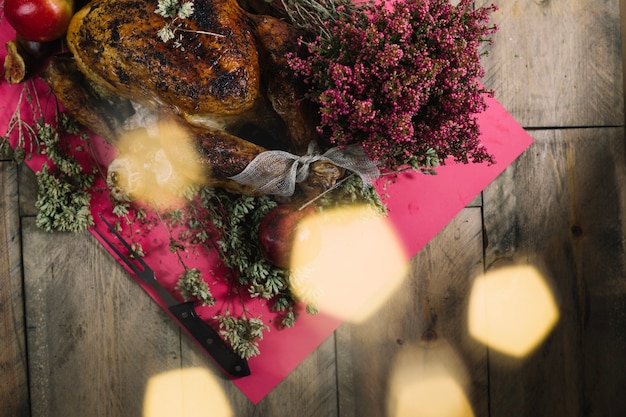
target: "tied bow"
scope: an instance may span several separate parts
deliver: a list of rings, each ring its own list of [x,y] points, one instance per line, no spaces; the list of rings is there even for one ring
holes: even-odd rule
[[[282,196],[290,196],[294,193],[296,183],[300,183],[308,177],[310,164],[317,161],[324,160],[355,173],[361,178],[364,186],[373,182],[380,174],[375,162],[369,159],[362,147],[358,145],[351,145],[341,148],[336,147],[327,150],[324,154],[320,154],[315,142],[310,142],[306,155],[298,156],[285,151],[276,150],[263,152],[255,157],[242,172],[229,178],[243,185],[250,186],[261,193]]]

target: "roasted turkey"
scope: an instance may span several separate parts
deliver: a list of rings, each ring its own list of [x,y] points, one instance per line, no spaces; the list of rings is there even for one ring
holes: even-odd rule
[[[281,19],[244,10],[236,0],[194,0],[194,13],[189,18],[176,20],[173,40],[164,41],[156,33],[166,25],[173,24],[172,20],[155,13],[156,0],[93,0],[75,14],[65,37],[70,54],[54,57],[43,74],[60,101],[78,120],[113,144],[128,128],[143,128],[133,122],[149,113],[160,120],[175,120],[186,127],[198,152],[196,157],[204,169],[204,183],[238,192],[251,193],[255,192],[228,179],[243,170],[254,157],[268,149],[279,149],[302,155],[311,141],[317,141],[315,112],[300,102],[301,91],[288,66],[286,55],[297,51],[299,33]],[[318,192],[333,185],[344,171],[324,161],[312,164],[310,177],[301,185],[309,192]]]

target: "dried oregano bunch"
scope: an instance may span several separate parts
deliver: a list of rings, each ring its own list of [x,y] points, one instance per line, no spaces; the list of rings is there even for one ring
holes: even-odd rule
[[[279,314],[281,325],[285,327],[294,326],[297,314],[294,309],[296,302],[289,289],[289,272],[270,263],[263,256],[259,247],[258,234],[259,225],[264,216],[278,204],[271,196],[250,196],[235,194],[221,189],[202,187],[199,192],[200,206],[205,209],[211,222],[211,226],[219,232],[214,243],[219,251],[221,260],[233,273],[237,283],[247,289],[250,296],[254,298],[260,298],[270,301],[272,310]]]
[[[64,232],[82,232],[94,224],[90,209],[91,195],[89,191],[93,185],[95,177],[95,173],[86,169],[72,156],[72,152],[64,147],[61,138],[67,135],[76,135],[79,131],[78,124],[63,113],[58,113],[59,121],[56,126],[39,119],[33,129],[40,153],[47,155],[51,164],[44,163],[42,170],[37,173],[38,195],[35,205],[37,209],[36,220],[36,225],[47,232],[59,231]],[[80,135],[82,144],[75,147],[74,152],[79,152],[88,147],[88,139],[87,135]]]
[[[10,137],[15,139],[12,155],[16,162],[20,163],[39,154],[45,154],[49,160],[36,175],[38,187],[36,225],[45,231],[80,232],[84,231],[94,223],[90,210],[91,195],[89,191],[93,186],[96,168],[85,168],[77,160],[76,155],[85,152],[89,147],[88,135],[80,131],[79,122],[57,109],[53,121],[45,121],[37,90],[31,81],[23,83],[14,111],[9,120],[6,132],[0,139],[0,152],[6,152],[11,148]],[[68,141],[67,137],[77,137],[76,141]],[[23,111],[29,114],[23,116]]]
[[[176,288],[181,294],[186,301],[194,297],[199,300],[203,306],[212,306],[215,304],[215,300],[208,286],[207,282],[202,279],[202,275],[200,270],[196,268],[187,268],[185,265],[184,271],[180,276],[177,282]]]
[[[259,318],[250,317],[244,316],[240,318],[234,317],[227,311],[224,315],[215,317],[219,324],[220,334],[231,346],[235,352],[241,357],[246,359],[260,354],[258,345],[258,341],[263,340],[263,331],[269,331],[269,327]]]

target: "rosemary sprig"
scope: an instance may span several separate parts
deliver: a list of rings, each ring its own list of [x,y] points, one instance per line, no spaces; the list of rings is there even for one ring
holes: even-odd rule
[[[318,35],[328,38],[332,35],[324,29],[324,22],[339,20],[341,16],[350,16],[354,10],[363,10],[372,2],[364,2],[358,3],[351,0],[276,0],[273,4],[279,13],[285,14],[288,21],[297,29],[305,33],[313,36]]]

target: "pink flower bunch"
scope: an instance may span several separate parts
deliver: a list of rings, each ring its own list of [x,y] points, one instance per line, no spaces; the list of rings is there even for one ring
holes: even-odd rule
[[[378,161],[381,168],[393,171],[407,166],[422,168],[433,165],[432,155],[442,163],[451,156],[456,162],[493,162],[493,158],[481,143],[475,115],[486,108],[483,94],[492,94],[481,86],[479,79],[484,73],[480,60],[480,45],[496,30],[496,26],[487,26],[488,18],[495,6],[474,9],[472,0],[461,0],[457,6],[450,5],[448,0],[398,0],[392,3],[381,2],[368,8],[339,14],[337,19],[325,21],[320,35],[310,42],[302,40],[309,52],[304,56],[291,56],[290,61],[293,70],[307,85],[309,98],[319,106],[320,121],[317,131],[335,146],[361,144],[371,158]]]

